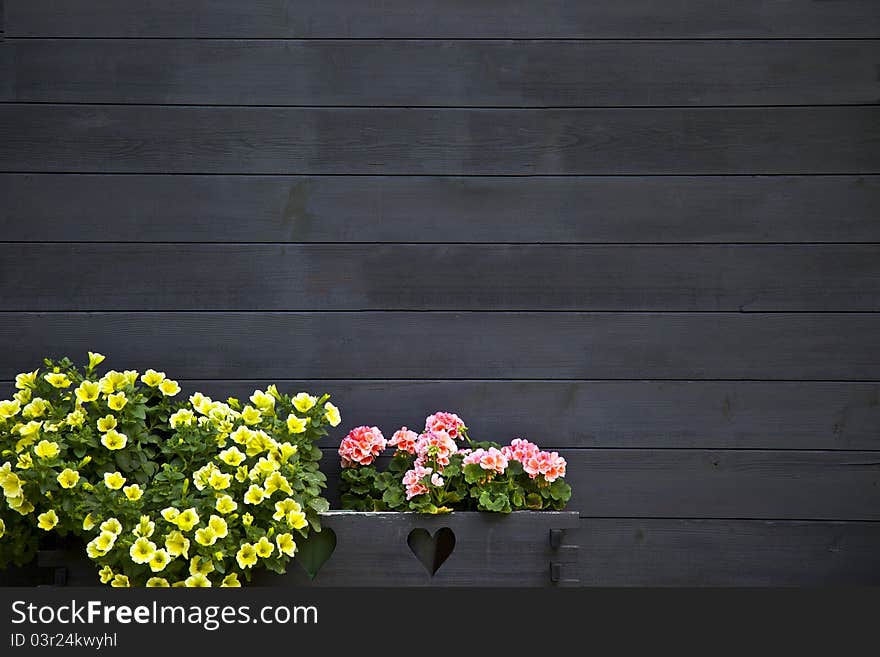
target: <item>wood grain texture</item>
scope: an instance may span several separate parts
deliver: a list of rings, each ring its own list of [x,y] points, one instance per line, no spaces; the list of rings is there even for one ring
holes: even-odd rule
[[[0,280],[5,281],[6,292],[0,299],[0,310],[440,310],[699,311],[875,311],[880,309],[880,247],[863,245],[757,246],[369,245],[230,245],[0,244]],[[21,261],[41,263],[38,268],[21,268]]]
[[[865,173],[880,172],[880,108],[867,107],[493,110],[468,109],[234,108],[0,104],[0,172],[34,172],[378,174],[654,174]]]
[[[579,579],[582,586],[869,586],[880,583],[880,561],[876,547],[880,538],[880,527],[877,523],[659,519],[582,519],[580,529],[567,532],[567,539],[579,545]]]
[[[0,362],[0,379],[10,379],[17,372],[32,369],[45,355],[85,354],[88,349],[102,352],[131,368],[154,367],[175,373],[176,378],[382,378],[641,379],[875,380],[880,364],[880,314],[794,313],[549,313],[361,312],[357,313],[199,312],[155,313],[40,313],[0,312],[0,339],[19,346]]]
[[[60,241],[137,242],[141,241],[252,242],[538,242],[542,243],[755,242],[880,242],[880,176],[519,177],[256,176],[0,174],[0,196],[5,202],[0,217],[0,233],[8,241]]]
[[[618,38],[880,36],[880,18],[873,0],[859,0],[767,2],[763,0],[741,0],[733,4],[724,0],[712,0],[696,3],[680,0],[658,3],[651,0],[584,2],[549,0],[539,3],[526,0],[484,0],[478,3],[456,0],[385,0],[380,3],[351,0],[253,0],[245,4],[234,0],[151,0],[138,3],[120,3],[116,0],[80,0],[71,3],[52,0],[7,0],[7,30],[10,36],[223,37],[397,38],[432,37]]]
[[[6,73],[0,84],[0,101],[32,102],[125,103],[335,106],[547,107],[791,105],[876,103],[880,93],[875,63],[880,59],[880,42],[871,40],[815,41],[438,41],[325,40],[317,41],[231,40],[100,40],[8,39],[0,47],[0,70]]]

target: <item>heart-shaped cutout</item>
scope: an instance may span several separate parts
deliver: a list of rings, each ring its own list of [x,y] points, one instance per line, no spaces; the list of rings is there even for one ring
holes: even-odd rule
[[[433,536],[426,530],[422,528],[413,529],[408,535],[407,542],[410,549],[432,576],[435,574],[452,553],[455,547],[456,539],[452,530],[444,527],[437,530]]]
[[[325,527],[319,532],[311,531],[306,539],[297,539],[297,549],[296,560],[312,580],[314,579],[325,563],[329,560],[336,548],[337,540],[335,532],[330,528]]]

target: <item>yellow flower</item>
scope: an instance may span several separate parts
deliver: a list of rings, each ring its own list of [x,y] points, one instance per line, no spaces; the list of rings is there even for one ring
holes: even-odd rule
[[[261,421],[262,417],[261,412],[252,406],[248,405],[243,410],[241,414],[242,419],[246,424],[251,425],[257,424]]]
[[[158,387],[160,391],[163,395],[167,397],[171,397],[177,395],[181,389],[177,381],[166,379],[160,383]]]
[[[30,453],[24,452],[18,456],[16,464],[16,468],[20,470],[25,470],[29,469],[33,467],[33,461],[32,457]]]
[[[38,457],[47,459],[56,457],[61,452],[57,443],[44,440],[41,440],[34,448],[34,452]]]
[[[71,381],[66,373],[50,373],[45,375],[44,374],[44,379],[51,385],[56,388],[66,388],[71,385]]]
[[[120,392],[115,394],[111,394],[107,396],[107,403],[109,408],[116,411],[120,411],[126,405],[128,401],[124,392]]]
[[[236,471],[235,478],[238,482],[243,483],[248,480],[249,472],[247,465],[243,465],[238,467]]]
[[[157,549],[156,544],[144,537],[140,537],[135,540],[129,551],[130,556],[133,562],[139,564],[145,564],[150,562],[153,558]]]
[[[13,417],[19,413],[21,409],[21,403],[17,400],[4,400],[0,402],[0,418],[9,419]]]
[[[196,542],[204,546],[209,546],[214,544],[219,539],[210,527],[205,527],[196,530],[195,537]]]
[[[194,413],[188,409],[181,409],[170,416],[169,421],[173,429],[182,426],[190,426],[194,423],[195,417]]]
[[[106,565],[99,571],[99,576],[101,583],[107,584],[114,578],[114,574],[110,566]]]
[[[215,509],[222,514],[228,514],[236,510],[238,506],[231,496],[227,495],[222,495],[216,499]]]
[[[91,543],[100,555],[106,554],[114,545],[117,539],[117,534],[103,530],[100,533]]]
[[[16,382],[15,387],[20,390],[35,387],[37,375],[39,370],[35,370],[31,372],[21,373],[16,376]]]
[[[160,385],[165,380],[166,376],[164,372],[158,372],[152,369],[148,369],[141,377],[141,381],[148,386],[154,388]]]
[[[0,485],[3,489],[5,498],[17,498],[22,496],[22,481],[16,473],[10,472],[11,465],[7,463],[0,471]]]
[[[248,443],[252,436],[254,432],[246,426],[240,426],[229,436],[232,440],[240,445],[244,445]]]
[[[242,524],[247,527],[251,526],[253,522],[253,516],[248,512],[247,512],[243,514],[242,519]]]
[[[88,367],[89,371],[90,371],[105,360],[105,356],[97,352],[93,352],[89,351],[88,354],[89,363]]]
[[[27,516],[35,510],[35,506],[23,496],[12,498],[8,498],[7,502],[11,508],[23,516]]]
[[[150,568],[152,572],[161,572],[167,565],[170,561],[170,558],[167,552],[163,549],[157,549],[149,563]]]
[[[299,392],[291,400],[295,408],[302,413],[308,412],[317,402],[317,398],[305,392]]]
[[[228,488],[231,484],[231,475],[229,474],[218,471],[213,471],[209,477],[208,482],[211,487],[216,490],[222,490]]]
[[[254,545],[247,543],[243,543],[236,555],[236,560],[240,568],[250,568],[257,563],[257,553]]]
[[[84,413],[80,410],[76,410],[71,412],[66,416],[65,421],[70,427],[80,427],[84,424],[86,417]]]
[[[294,414],[290,414],[286,420],[288,431],[292,434],[298,434],[304,432],[308,423],[308,419],[299,418]]]
[[[95,525],[95,520],[91,513],[89,513],[84,517],[82,524],[82,529],[85,531],[89,531],[93,529]]]
[[[18,432],[23,437],[35,437],[39,432],[42,426],[42,422],[38,421],[31,421],[26,424],[20,426]]]
[[[192,575],[185,580],[186,587],[192,588],[201,587],[211,587],[212,585],[209,579],[205,575],[201,574]]]
[[[133,530],[133,534],[140,537],[151,537],[155,530],[155,523],[151,520],[149,515],[141,515],[139,521],[138,526]]]
[[[292,495],[293,491],[287,479],[278,472],[272,472],[266,479],[264,483],[264,487],[267,495],[271,496],[276,490],[280,490],[288,495]]]
[[[49,408],[49,403],[44,399],[38,397],[35,398],[23,408],[22,413],[23,417],[29,419],[42,417]]]
[[[241,587],[241,583],[239,582],[237,573],[231,573],[222,579],[221,587]]]
[[[272,542],[268,540],[266,536],[262,536],[254,546],[258,556],[262,558],[269,558],[274,551],[275,547]]]
[[[200,556],[194,556],[191,560],[189,566],[189,571],[191,575],[200,574],[207,575],[214,571],[215,569],[213,562],[209,559],[204,559]]]
[[[138,484],[133,484],[123,488],[123,491],[128,500],[132,501],[136,501],[140,499],[143,495],[143,491]]]
[[[178,528],[184,531],[189,531],[200,522],[199,516],[194,508],[188,508],[180,513],[174,521]]]
[[[45,531],[49,531],[55,527],[59,523],[59,518],[54,510],[50,510],[38,515],[38,527]]]
[[[80,478],[80,476],[78,472],[69,468],[65,468],[56,478],[59,484],[62,488],[69,489],[76,486]]]
[[[339,425],[341,421],[341,416],[338,408],[330,402],[326,402],[324,406],[326,412],[324,416],[325,418],[332,427],[335,427]]]
[[[120,433],[114,429],[111,429],[102,436],[101,442],[108,450],[116,450],[123,449],[127,443],[127,435]]]
[[[124,374],[114,370],[110,370],[98,381],[101,393],[108,394],[112,393],[128,384],[128,380]]]
[[[235,445],[229,448],[220,452],[218,456],[223,462],[232,467],[237,467],[246,457]]]
[[[136,384],[138,377],[139,373],[135,370],[126,370],[122,373],[126,384],[133,386]]]
[[[111,473],[105,473],[103,477],[104,483],[107,488],[113,490],[119,490],[125,484],[126,480],[118,471]]]
[[[287,516],[287,523],[291,528],[296,529],[301,529],[307,526],[307,522],[305,514],[301,512],[295,512],[291,511]]]
[[[98,398],[100,391],[99,383],[85,380],[75,389],[75,396],[80,403],[94,402]]]
[[[145,586],[152,588],[165,587],[171,587],[167,579],[160,577],[152,577],[147,580]]]
[[[280,552],[290,557],[293,557],[296,551],[297,547],[290,533],[281,533],[276,538],[276,544]]]
[[[102,532],[107,532],[112,534],[116,536],[122,532],[122,526],[119,520],[114,517],[112,517],[102,522],[99,528]]]
[[[271,395],[256,389],[249,399],[254,405],[262,411],[271,414],[274,410],[276,399]]]
[[[211,515],[209,520],[208,527],[213,531],[217,538],[221,539],[228,536],[228,526],[226,521],[222,518],[216,515]]]
[[[116,418],[112,415],[109,414],[97,420],[97,427],[99,432],[104,433],[116,428],[117,424]]]
[[[1,538],[5,535],[5,531],[6,529],[5,523],[1,517],[0,519],[0,538]]]
[[[164,509],[162,509],[160,513],[165,520],[170,523],[174,522],[177,517],[179,516],[180,512],[176,507],[167,507]]]
[[[129,578],[125,575],[121,574],[116,574],[110,584],[111,587],[120,588],[126,588],[130,586]]]
[[[179,531],[172,531],[166,536],[165,547],[170,555],[175,557],[182,556],[188,559],[188,550],[190,546],[190,541]]]
[[[288,461],[290,457],[297,453],[298,449],[296,445],[293,445],[287,442],[285,442],[280,444],[280,461],[283,463]]]
[[[258,505],[264,500],[264,490],[259,486],[252,484],[249,488],[244,497],[244,504]]]

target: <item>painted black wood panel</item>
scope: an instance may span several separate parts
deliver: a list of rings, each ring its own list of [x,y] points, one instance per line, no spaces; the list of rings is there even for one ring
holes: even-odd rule
[[[0,174],[0,231],[5,241],[60,241],[335,242],[590,242],[594,243],[697,242],[880,242],[880,176],[723,176],[575,177],[257,176]]]
[[[880,245],[757,246],[509,245],[341,245],[49,244],[36,245],[0,244],[0,280],[5,281],[0,310],[482,310],[673,311],[875,311],[880,309]],[[39,263],[39,267],[21,267],[21,261]]]
[[[582,519],[580,529],[567,531],[567,539],[579,545],[579,577],[581,585],[591,586],[863,586],[880,584],[876,553],[880,535],[878,523],[662,519]]]
[[[134,103],[331,106],[547,107],[767,105],[876,103],[880,95],[876,66],[880,58],[880,40],[768,41],[428,41],[336,40],[304,41],[248,40],[8,40],[0,48],[0,100],[30,102]]]
[[[781,519],[814,520],[880,520],[880,456],[877,452],[837,451],[712,450],[568,449],[560,452],[567,460],[566,481],[572,485],[572,497],[567,509],[580,511],[581,517]],[[328,449],[321,466],[328,475],[328,497],[336,500],[339,465],[338,457]]]
[[[54,0],[5,0],[9,36],[238,37],[307,37],[311,38],[388,37],[523,37],[527,38],[590,37],[608,38],[880,36],[880,18],[874,0],[797,0],[781,2],[762,0],[710,0],[696,3],[685,0],[604,0],[597,2],[573,2],[569,0],[482,0],[476,3],[465,0],[386,0],[378,4],[354,0],[252,0],[246,3],[235,0],[151,0],[147,2],[120,2],[116,0],[80,0],[71,3]]]
[[[880,173],[880,107],[505,110],[475,109],[230,108],[143,106],[36,105],[0,104],[0,172],[228,173],[493,174],[641,174]]]
[[[423,378],[446,379],[487,378],[619,379],[650,378],[667,379],[876,380],[880,364],[880,314],[795,313],[544,313],[390,312],[282,313],[278,312],[74,313],[6,313],[0,313],[0,341],[21,346],[9,352],[0,365],[0,379],[31,368],[46,354],[83,354],[89,349],[112,355],[127,367],[173,369],[179,378]]]

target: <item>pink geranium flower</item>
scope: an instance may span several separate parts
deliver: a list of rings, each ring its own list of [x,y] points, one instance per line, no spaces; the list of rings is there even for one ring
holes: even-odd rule
[[[465,456],[463,460],[463,465],[472,464],[479,464],[483,470],[489,471],[501,474],[505,471],[508,465],[508,459],[501,450],[492,447],[487,450],[481,448],[477,449]]]
[[[522,462],[524,470],[529,474],[530,478],[535,479],[538,475],[542,475],[547,482],[552,482],[561,477],[565,477],[567,462],[556,452],[552,452],[540,451],[528,457]]]
[[[416,442],[419,436],[416,432],[410,430],[404,426],[396,432],[393,435],[391,439],[388,443],[389,446],[393,446],[402,451],[412,454],[416,454]]]
[[[433,460],[444,467],[449,464],[449,457],[457,451],[457,445],[447,432],[443,431],[430,431],[420,435],[415,445],[415,450],[420,460],[424,461],[429,460]]]
[[[423,483],[423,479],[427,476],[432,473],[432,468],[423,467],[417,460],[412,469],[407,471],[404,475],[402,481],[406,489],[407,501],[414,497],[428,492],[428,487]],[[437,476],[435,473],[431,479]]]
[[[537,454],[540,450],[537,445],[526,440],[517,438],[512,440],[510,445],[502,448],[502,451],[508,460],[515,460],[524,463],[526,459]]]
[[[444,432],[454,439],[459,438],[462,430],[466,429],[464,421],[457,415],[453,413],[439,411],[426,418],[425,428],[425,432]]]
[[[344,469],[358,465],[366,466],[372,464],[376,457],[385,449],[387,442],[379,429],[375,427],[360,426],[355,428],[342,440],[338,452],[341,458],[341,464]]]

